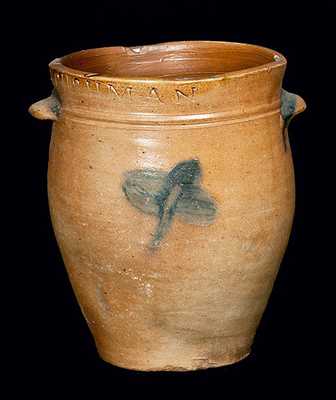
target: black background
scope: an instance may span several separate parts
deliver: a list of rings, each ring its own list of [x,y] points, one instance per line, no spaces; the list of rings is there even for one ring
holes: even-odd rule
[[[256,2],[199,1],[181,2],[89,2],[85,3],[53,2],[23,4],[8,14],[8,35],[12,39],[18,73],[26,76],[18,84],[14,119],[16,147],[15,162],[11,159],[16,178],[15,215],[18,223],[12,235],[16,244],[10,263],[15,272],[15,285],[9,285],[12,298],[14,321],[6,325],[13,341],[11,349],[13,389],[22,389],[24,393],[49,397],[58,391],[73,389],[77,394],[94,390],[107,393],[111,398],[116,388],[125,392],[142,387],[158,395],[160,386],[174,390],[187,389],[189,394],[203,390],[212,398],[216,389],[220,395],[246,393],[254,389],[271,397],[280,391],[292,396],[294,390],[301,394],[317,389],[321,396],[333,367],[328,367],[325,360],[332,346],[327,337],[331,315],[324,311],[321,300],[327,291],[326,284],[333,262],[327,259],[327,232],[318,225],[321,220],[328,224],[328,192],[333,180],[328,175],[334,168],[329,140],[333,133],[328,121],[332,104],[333,62],[336,8],[332,1],[309,2],[289,1]],[[179,373],[144,373],[124,370],[110,365],[99,359],[91,336],[74,297],[53,234],[48,211],[46,177],[51,124],[33,119],[26,111],[30,104],[47,96],[52,89],[47,65],[52,59],[77,50],[103,46],[148,44],[165,41],[194,40],[220,40],[253,43],[272,48],[284,54],[289,61],[283,88],[301,95],[306,100],[308,109],[290,124],[290,137],[296,174],[297,193],[296,214],[290,242],[268,305],[255,339],[252,355],[236,365],[203,371]]]

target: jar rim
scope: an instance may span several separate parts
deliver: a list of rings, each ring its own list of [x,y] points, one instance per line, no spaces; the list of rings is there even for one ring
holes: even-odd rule
[[[287,62],[285,57],[280,53],[265,47],[243,43],[219,41],[175,41],[141,46],[129,47],[117,46],[96,48],[74,52],[52,61],[49,66],[52,71],[83,79],[104,82],[121,82],[185,83],[198,83],[229,78],[235,78],[285,66]]]

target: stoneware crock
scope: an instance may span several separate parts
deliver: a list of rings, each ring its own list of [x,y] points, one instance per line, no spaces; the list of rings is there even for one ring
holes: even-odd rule
[[[54,90],[50,97],[32,105],[29,112],[37,118],[53,120],[49,159],[48,190],[51,217],[57,239],[74,291],[102,358],[115,365],[136,370],[193,370],[235,363],[248,355],[257,327],[267,303],[290,233],[294,209],[294,175],[287,128],[291,118],[306,109],[302,98],[281,89],[287,60],[280,54],[267,48],[237,43],[196,41],[167,43],[132,48],[112,47],[80,51],[52,61],[50,69]]]

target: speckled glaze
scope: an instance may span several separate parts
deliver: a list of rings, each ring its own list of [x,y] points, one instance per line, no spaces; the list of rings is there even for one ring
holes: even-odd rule
[[[176,42],[134,48],[114,47],[77,52],[51,62],[50,69],[54,90],[51,96],[32,105],[29,112],[37,118],[53,120],[48,173],[48,191],[51,217],[56,236],[74,291],[102,358],[115,365],[136,370],[190,370],[220,366],[237,362],[249,354],[256,330],[265,308],[290,234],[294,210],[294,176],[287,130],[290,119],[305,109],[305,103],[300,97],[281,90],[286,61],[282,55],[272,50],[256,46],[222,42]]]

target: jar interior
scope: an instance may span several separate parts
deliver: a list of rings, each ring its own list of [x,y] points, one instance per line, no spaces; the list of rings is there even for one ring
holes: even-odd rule
[[[87,50],[71,54],[61,59],[62,64],[73,69],[82,71],[91,76],[102,75],[109,77],[132,78],[188,79],[212,77],[221,74],[257,67],[275,61],[278,56],[271,50],[257,46],[222,42],[177,42],[162,44],[136,47],[113,47]]]

